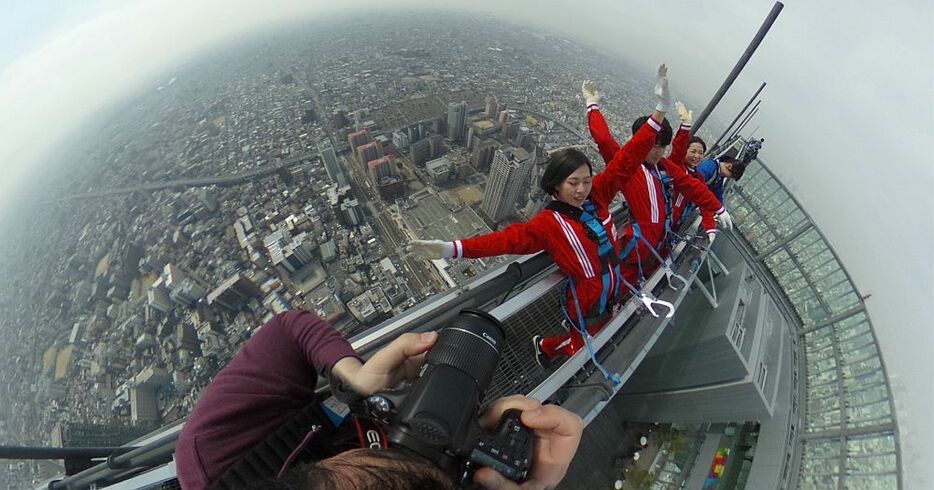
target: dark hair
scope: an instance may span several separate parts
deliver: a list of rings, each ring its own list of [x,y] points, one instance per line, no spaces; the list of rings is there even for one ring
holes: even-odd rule
[[[698,136],[692,136],[689,141],[689,146],[694,143],[699,143],[703,148],[704,152],[706,152],[707,148],[707,146],[704,140]]]
[[[741,178],[744,173],[748,163],[738,160],[731,156],[723,156],[718,160],[722,163],[727,163],[731,165],[730,172],[731,178],[737,181]]]
[[[671,126],[667,120],[667,118],[663,118],[661,125],[662,126],[661,130],[657,133],[656,140],[656,146],[666,146],[671,143],[673,135],[673,131]],[[642,116],[634,121],[632,125],[632,133],[633,137],[639,129],[648,121],[649,116]]]
[[[735,180],[735,181],[739,181],[743,175],[747,167],[748,163],[743,161],[738,161],[732,165],[731,170],[731,178]]]
[[[331,458],[295,466],[279,479],[268,479],[252,483],[248,488],[255,490],[384,490],[420,490],[424,489],[453,490],[458,488],[452,477],[430,461],[409,453],[393,449],[358,449],[345,452]]]
[[[592,176],[593,172],[592,165],[588,157],[582,152],[574,148],[567,148],[553,151],[549,156],[548,162],[539,184],[541,189],[548,194],[551,195],[555,193],[558,186],[570,175],[583,165],[586,165]]]

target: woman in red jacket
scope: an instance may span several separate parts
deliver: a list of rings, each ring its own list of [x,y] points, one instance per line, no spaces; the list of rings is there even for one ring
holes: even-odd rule
[[[667,123],[664,118],[669,104],[667,69],[664,64],[659,66],[655,90],[658,103],[650,119],[608,161],[605,171],[594,176],[591,161],[577,149],[564,149],[552,152],[539,186],[554,198],[546,208],[527,222],[514,224],[502,230],[477,237],[450,242],[417,240],[411,244],[410,250],[429,258],[469,258],[513,254],[529,254],[546,251],[570,280],[566,312],[570,320],[578,325],[581,318],[591,334],[595,334],[609,319],[612,302],[630,292],[619,273],[619,254],[621,250],[613,221],[608,208],[615,196],[621,192],[649,153],[657,148],[660,134]],[[569,328],[570,334],[541,339],[538,335],[534,340],[538,362],[546,368],[554,356],[575,354],[584,344],[584,339],[575,328]],[[670,141],[670,126],[667,137]]]

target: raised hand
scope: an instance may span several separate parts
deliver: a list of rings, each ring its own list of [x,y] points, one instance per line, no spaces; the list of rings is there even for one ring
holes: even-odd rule
[[[678,114],[682,124],[689,125],[693,122],[693,112],[687,109],[683,102],[679,101],[675,103],[675,109]]]
[[[586,106],[588,107],[594,104],[598,104],[602,98],[600,93],[597,89],[594,83],[590,80],[585,80],[582,85],[582,95],[585,100]]]
[[[654,92],[657,102],[655,110],[663,113],[668,112],[670,104],[669,82],[667,75],[667,67],[663,62],[658,68],[656,82]]]

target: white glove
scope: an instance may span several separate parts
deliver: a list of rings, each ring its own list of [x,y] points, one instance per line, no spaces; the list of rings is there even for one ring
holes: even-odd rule
[[[717,234],[716,231],[708,231],[707,234],[709,245],[711,245],[714,243]]]
[[[720,228],[727,230],[731,230],[733,227],[733,221],[731,215],[724,208],[721,212],[717,213],[714,217]]]
[[[585,80],[582,85],[582,95],[585,100],[585,105],[588,107],[593,104],[597,104],[601,101],[602,97],[600,93],[596,88],[595,84],[590,80]]]
[[[678,114],[682,124],[687,125],[691,125],[693,118],[692,111],[688,110],[684,104],[680,101],[675,103],[675,109]]]
[[[437,240],[416,240],[407,245],[407,251],[428,259],[435,259],[450,258],[454,256],[455,249],[453,242],[448,242]]]
[[[656,110],[662,112],[668,112],[670,104],[670,99],[669,86],[667,74],[667,67],[663,62],[658,68],[656,83],[654,90],[654,93],[657,101]]]

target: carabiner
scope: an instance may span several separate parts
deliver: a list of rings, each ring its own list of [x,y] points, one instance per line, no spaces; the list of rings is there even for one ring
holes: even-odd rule
[[[688,281],[682,276],[675,273],[671,267],[671,262],[669,258],[663,265],[665,273],[669,288],[674,290],[678,290],[679,288],[673,285],[672,280],[674,278],[681,282],[684,287],[688,287]]]
[[[652,306],[659,305],[666,307],[668,311],[664,318],[671,318],[674,313],[674,307],[672,303],[654,298],[644,293],[640,293],[639,298],[643,303],[646,308],[654,317],[658,318],[659,315]]]

